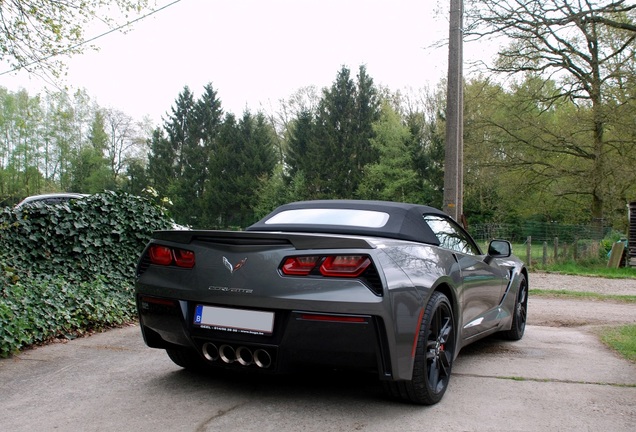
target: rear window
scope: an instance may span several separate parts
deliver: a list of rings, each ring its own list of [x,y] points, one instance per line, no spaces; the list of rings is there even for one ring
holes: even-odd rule
[[[389,219],[389,213],[367,210],[343,209],[293,209],[277,213],[265,222],[266,225],[288,225],[292,224],[348,226],[370,228],[380,228],[385,226]]]

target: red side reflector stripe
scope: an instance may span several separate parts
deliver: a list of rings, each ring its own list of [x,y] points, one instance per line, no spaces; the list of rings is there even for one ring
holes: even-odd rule
[[[411,357],[413,358],[415,357],[416,349],[422,321],[425,309],[423,307],[418,318],[417,325],[415,333],[414,341],[413,341]]]
[[[336,322],[359,323],[363,323],[367,322],[367,318],[363,317],[355,316],[347,316],[331,315],[309,314],[301,314],[299,319],[310,321]]]
[[[147,297],[143,296],[145,297],[141,297],[141,301],[143,302],[161,305],[168,306],[175,306],[176,302],[173,300],[166,299],[153,297]]]

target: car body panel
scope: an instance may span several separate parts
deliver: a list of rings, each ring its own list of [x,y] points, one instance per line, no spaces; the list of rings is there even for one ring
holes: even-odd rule
[[[154,348],[175,349],[193,348],[218,366],[241,367],[234,361],[224,364],[206,349],[230,346],[233,351],[247,346],[251,351],[265,350],[271,358],[270,372],[281,372],[314,364],[335,367],[351,367],[375,371],[382,380],[398,381],[412,379],[415,349],[424,310],[434,291],[444,291],[453,305],[457,334],[454,358],[463,346],[485,335],[510,328],[518,286],[518,275],[525,271],[522,263],[514,257],[498,258],[487,255],[472,255],[446,249],[436,241],[429,243],[411,240],[417,233],[403,233],[398,226],[384,238],[376,230],[365,227],[359,232],[350,228],[322,226],[315,232],[304,226],[267,227],[266,231],[255,230],[266,225],[260,222],[243,232],[198,230],[156,232],[143,253],[137,269],[136,293],[142,331],[146,344]],[[373,264],[359,277],[326,277],[316,274],[300,276],[282,274],[281,265],[287,257],[323,256],[367,256]],[[274,313],[273,332],[269,334],[251,329],[199,325],[194,321],[198,305],[248,311]],[[193,269],[151,263],[148,251],[154,244],[193,252],[197,260]],[[321,201],[317,203],[305,202],[284,209],[340,206],[391,211],[396,207],[381,202]],[[403,214],[430,212],[438,216],[442,213],[428,207],[399,204],[397,208]],[[418,220],[412,219],[407,226],[418,226]],[[355,233],[345,235],[343,229]]]

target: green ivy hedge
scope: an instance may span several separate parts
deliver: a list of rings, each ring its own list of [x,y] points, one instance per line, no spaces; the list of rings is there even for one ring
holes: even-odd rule
[[[106,192],[64,204],[52,206],[41,205],[17,210],[7,208],[0,210],[0,357],[6,357],[24,347],[58,337],[68,337],[132,320],[136,315],[133,292],[135,266],[139,256],[154,230],[170,228],[172,222],[158,206],[143,198],[122,193]]]

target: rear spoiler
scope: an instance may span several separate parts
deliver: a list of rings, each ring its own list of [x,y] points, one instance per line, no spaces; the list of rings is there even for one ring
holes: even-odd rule
[[[239,246],[270,245],[282,245],[289,244],[298,249],[338,249],[342,248],[357,249],[375,249],[375,245],[362,238],[338,235],[299,233],[267,232],[249,231],[193,230],[175,230],[173,231],[157,231],[153,233],[152,239],[183,244],[189,244],[195,241]]]

